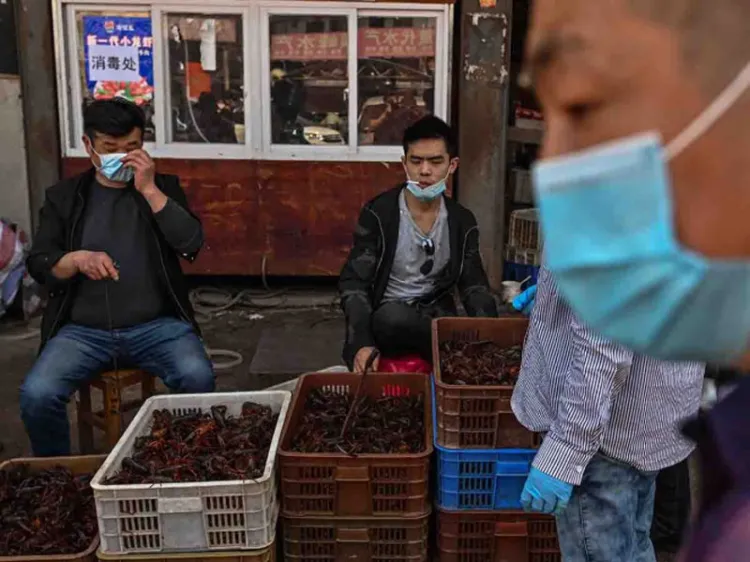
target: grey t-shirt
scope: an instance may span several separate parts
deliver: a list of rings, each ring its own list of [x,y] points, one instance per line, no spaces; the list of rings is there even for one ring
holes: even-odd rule
[[[399,229],[397,246],[393,265],[383,300],[384,302],[399,301],[410,303],[433,291],[438,274],[450,261],[450,241],[447,210],[443,199],[435,223],[429,233],[423,233],[414,220],[408,208],[403,189],[399,198]],[[432,269],[426,275],[421,271],[425,263],[431,259],[435,261]],[[424,247],[431,242],[434,247],[434,256],[428,256]]]
[[[164,314],[166,303],[164,289],[157,270],[152,267],[149,252],[153,252],[152,227],[138,209],[135,190],[131,187],[119,189],[108,188],[94,182],[91,187],[83,219],[82,242],[81,249],[106,252],[119,266],[119,281],[107,280],[95,281],[84,277],[80,280],[71,314],[71,322],[96,329],[125,328],[148,322]]]

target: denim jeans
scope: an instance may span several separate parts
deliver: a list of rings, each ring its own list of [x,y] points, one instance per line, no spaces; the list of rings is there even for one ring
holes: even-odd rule
[[[656,472],[644,473],[616,460],[597,454],[586,468],[581,486],[576,487],[566,510],[556,519],[563,562],[656,562],[655,553],[650,537],[650,532],[654,506]]]
[[[21,386],[20,395],[21,415],[31,442],[35,456],[62,456],[70,454],[70,432],[66,408],[71,396],[80,388],[102,372],[112,368],[116,358],[118,367],[139,367],[159,377],[171,391],[183,393],[200,393],[214,391],[215,383],[212,365],[199,338],[190,325],[175,318],[165,317],[127,329],[117,329],[112,332],[70,324],[66,325],[47,344]]]

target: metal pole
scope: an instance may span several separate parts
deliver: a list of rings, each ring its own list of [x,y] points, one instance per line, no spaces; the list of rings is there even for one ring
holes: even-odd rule
[[[38,214],[44,200],[45,190],[59,180],[61,161],[58,121],[56,87],[56,73],[53,42],[52,4],[50,0],[15,0],[15,8],[20,72],[21,76],[29,194],[33,229],[37,228]]]
[[[512,0],[462,0],[460,11],[461,39],[461,57],[459,71],[459,154],[460,158],[458,198],[460,202],[474,212],[478,222],[480,233],[480,249],[492,287],[497,289],[501,283],[504,258],[506,159],[511,25],[512,19]]]

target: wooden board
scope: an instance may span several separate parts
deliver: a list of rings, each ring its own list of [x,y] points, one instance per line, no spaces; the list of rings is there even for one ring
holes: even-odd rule
[[[188,273],[218,275],[261,275],[265,258],[265,274],[270,275],[297,276],[337,276],[351,247],[352,235],[361,207],[367,200],[403,181],[403,169],[399,163],[220,160],[160,159],[157,163],[158,172],[178,175],[194,211],[202,218],[206,239],[206,245],[195,263],[184,267]],[[67,176],[82,172],[90,165],[88,159],[63,159],[63,174]]]

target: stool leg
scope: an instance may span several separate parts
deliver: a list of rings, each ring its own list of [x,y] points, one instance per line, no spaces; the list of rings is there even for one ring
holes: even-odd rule
[[[90,419],[92,412],[91,394],[89,385],[86,385],[79,390],[79,401],[77,409],[77,416],[79,443],[79,449],[82,454],[89,454],[93,453],[93,426]]]
[[[105,385],[104,402],[105,429],[106,443],[108,448],[107,452],[111,451],[118,441],[122,431],[122,423],[121,400],[120,392],[116,384],[109,383]]]
[[[144,401],[151,397],[155,394],[155,378],[147,375],[141,382],[141,386],[142,400]]]

